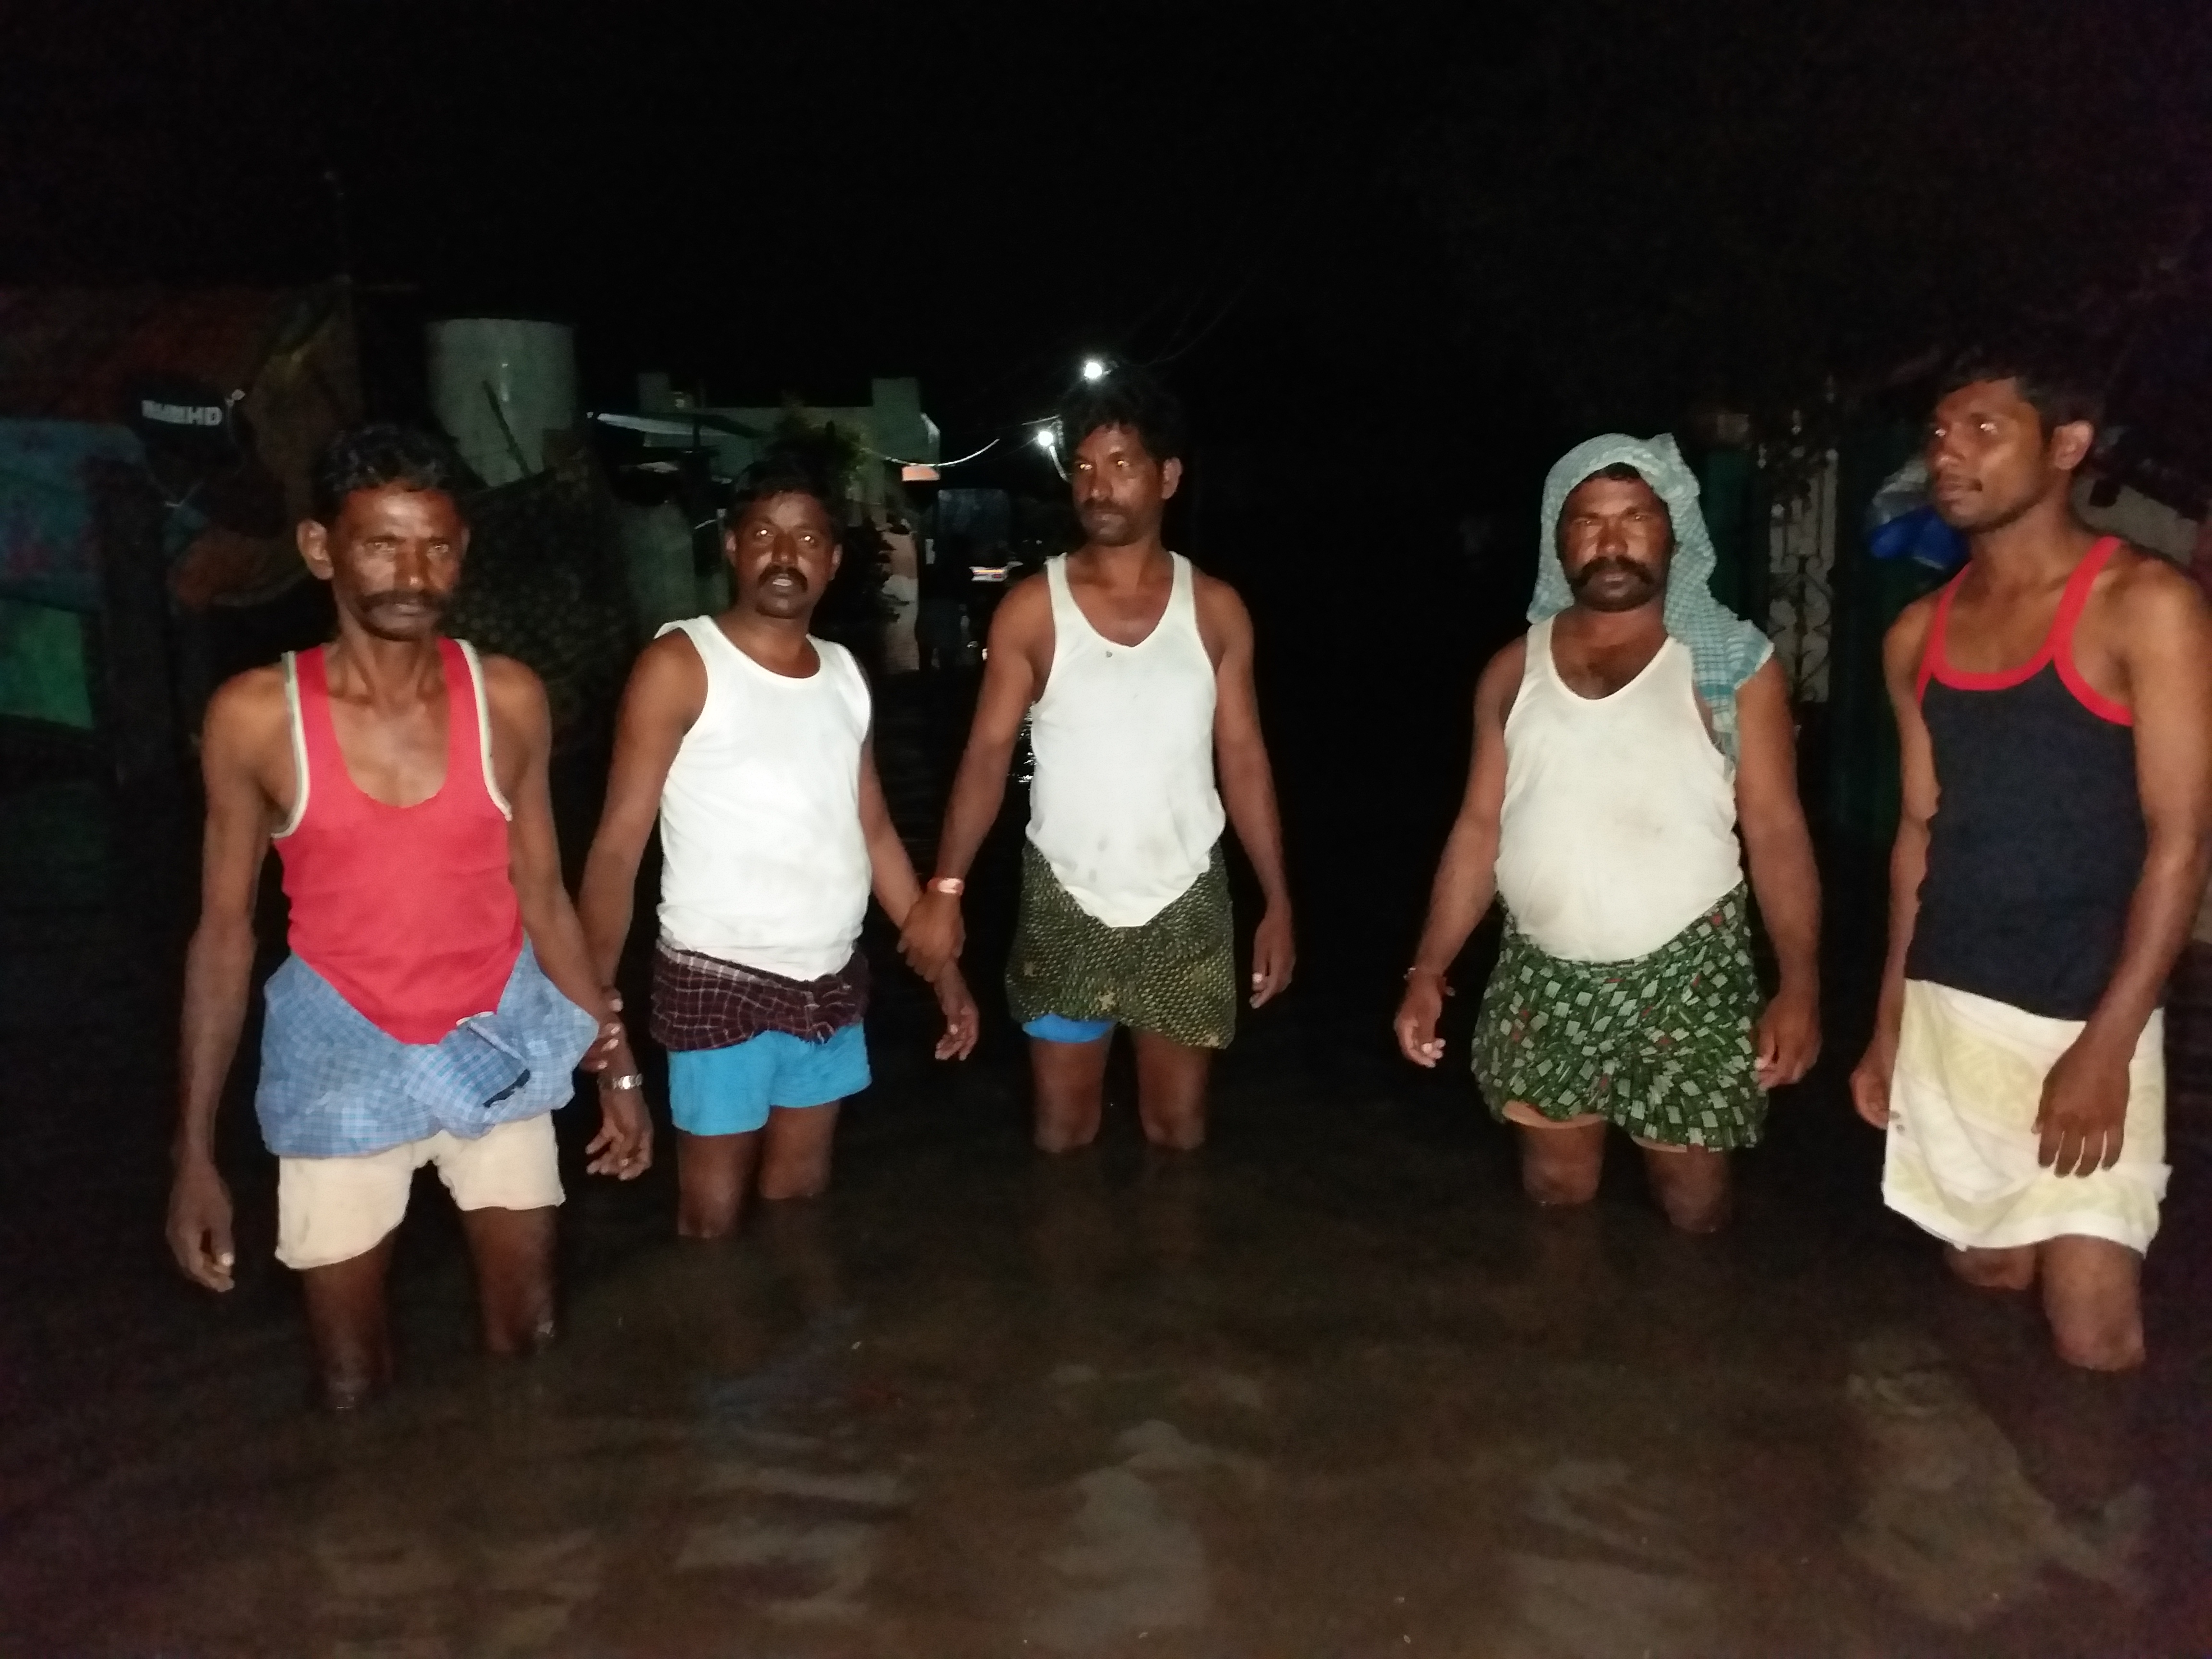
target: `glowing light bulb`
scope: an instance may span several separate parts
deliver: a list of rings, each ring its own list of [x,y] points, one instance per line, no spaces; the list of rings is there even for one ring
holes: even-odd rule
[[[1093,357],[1084,359],[1080,369],[1081,376],[1086,382],[1095,382],[1103,378],[1107,372],[1106,364],[1100,359]]]
[[[1050,452],[1056,448],[1056,434],[1053,427],[1049,424],[1038,428],[1034,434],[1034,442],[1042,449]]]

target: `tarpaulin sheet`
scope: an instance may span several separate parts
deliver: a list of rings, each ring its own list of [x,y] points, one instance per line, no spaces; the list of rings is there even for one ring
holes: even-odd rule
[[[137,435],[121,427],[60,421],[0,421],[0,596],[82,613],[95,613],[100,609],[100,563],[95,506],[86,477],[86,463],[97,459],[143,466],[143,452]]]

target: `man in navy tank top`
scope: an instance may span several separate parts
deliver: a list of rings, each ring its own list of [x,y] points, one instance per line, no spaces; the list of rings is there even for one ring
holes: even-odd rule
[[[1163,514],[1182,476],[1180,406],[1165,388],[1133,365],[1114,364],[1063,401],[1058,434],[1085,542],[1010,592],[994,617],[982,686],[939,842],[935,873],[908,920],[902,949],[927,975],[957,957],[965,935],[959,902],[965,878],[1002,805],[1010,762],[1026,717],[1036,757],[1017,931],[1006,975],[1009,1006],[1030,1038],[1036,1146],[1054,1153],[1090,1146],[1100,1128],[1109,1049],[1117,1025],[1131,1031],[1137,1061],[1139,1121],[1152,1146],[1188,1151],[1204,1142],[1211,1057],[1231,1041],[1239,998],[1223,830],[1233,826],[1264,896],[1247,994],[1257,1008],[1290,982],[1295,955],[1277,805],[1254,691],[1252,620],[1237,592],[1164,544]]]
[[[639,861],[658,821],[663,858],[653,989],[653,1036],[669,1051],[671,1113],[678,1131],[678,1235],[714,1240],[734,1234],[753,1193],[774,1204],[813,1197],[827,1188],[840,1103],[871,1082],[864,1028],[869,966],[857,943],[872,890],[895,926],[904,920],[920,886],[886,803],[874,760],[871,690],[851,653],[808,629],[841,561],[840,514],[832,485],[802,453],[778,447],[751,468],[728,512],[722,543],[735,596],[728,611],[670,623],[641,655],[624,693],[605,809],[585,872],[580,905],[598,975],[611,988],[630,927]],[[956,965],[933,981],[946,1021],[938,1057],[965,1056],[975,1042],[976,1012]]]
[[[1858,1112],[1887,1133],[1883,1194],[1889,1206],[1944,1242],[1953,1272],[1977,1287],[2023,1291],[2039,1284],[2057,1354],[2077,1367],[2118,1371],[2144,1358],[2138,1277],[2166,1187],[2161,996],[2204,885],[2212,823],[2212,615],[2181,571],[2083,526],[2069,505],[2075,473],[2092,451],[2100,410],[2092,384],[2058,356],[2031,348],[1964,358],[1944,380],[1927,440],[1926,458],[1936,511],[1967,538],[1971,558],[1954,581],[1905,610],[1885,641],[1885,672],[1900,738],[1903,807],[1892,863],[1890,938],[1874,1036],[1851,1080]]]
[[[214,1160],[215,1118],[246,1012],[255,950],[253,911],[260,871],[273,843],[283,864],[292,955],[269,980],[256,1106],[264,1139],[278,1159],[276,1256],[301,1273],[325,1403],[358,1406],[390,1378],[385,1277],[416,1170],[433,1164],[459,1206],[477,1273],[483,1340],[493,1352],[526,1352],[552,1336],[554,1208],[563,1200],[550,1112],[568,1102],[578,1066],[599,1073],[602,1124],[586,1154],[590,1170],[631,1180],[650,1164],[651,1130],[625,1034],[592,970],[562,878],[546,777],[551,732],[544,688],[527,667],[441,636],[439,622],[458,582],[468,535],[454,496],[457,465],[440,443],[394,427],[340,434],[316,464],[312,513],[297,531],[303,560],[331,588],[337,619],[334,642],[230,680],[210,703],[202,750],[206,798],[202,913],[186,958],[180,1109],[167,1237],[180,1267],[209,1289],[229,1290],[234,1265],[231,1200]]]

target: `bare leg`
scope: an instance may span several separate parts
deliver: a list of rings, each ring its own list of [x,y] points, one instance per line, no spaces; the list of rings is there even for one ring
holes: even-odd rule
[[[737,1230],[751,1181],[763,1131],[708,1135],[678,1131],[678,1237],[710,1241],[731,1237]]]
[[[1155,1147],[1180,1151],[1194,1150],[1203,1145],[1206,1128],[1206,1088],[1213,1051],[1180,1044],[1156,1033],[1135,1030],[1133,1034],[1137,1063],[1139,1119],[1148,1142]]]
[[[759,1196],[769,1201],[816,1197],[826,1189],[830,1176],[834,1133],[842,1103],[835,1102],[807,1108],[775,1108],[761,1136]]]
[[[1601,1174],[1607,1123],[1594,1114],[1561,1122],[1546,1119],[1523,1103],[1510,1103],[1505,1110],[1506,1119],[1519,1127],[1523,1191],[1540,1206],[1583,1205],[1595,1198]]]
[[[1111,1032],[1087,1043],[1060,1043],[1032,1037],[1030,1047],[1033,1076],[1036,1146],[1042,1151],[1055,1154],[1089,1146],[1097,1137],[1103,1115],[1104,1079],[1111,1042]]]
[[[483,1340],[487,1351],[501,1356],[538,1352],[551,1342],[555,1331],[553,1284],[556,1206],[546,1206],[523,1210],[487,1206],[460,1212],[476,1271]]]
[[[363,1407],[390,1384],[392,1370],[386,1285],[397,1231],[362,1254],[337,1263],[304,1270],[301,1275],[318,1374],[318,1395],[323,1406],[336,1412]]]
[[[2124,1245],[2087,1236],[2063,1236],[2040,1245],[2043,1303],[2058,1356],[2068,1364],[2094,1371],[2130,1370],[2144,1363],[2145,1347],[2140,1304],[2141,1256]]]
[[[800,1310],[810,1322],[836,1311],[846,1304],[830,1217],[824,1206],[796,1199],[764,1204],[754,1224],[756,1234],[775,1270],[788,1285]]]
[[[2026,1291],[2034,1283],[2038,1262],[2038,1249],[2033,1245],[2000,1249],[1947,1248],[1946,1262],[1960,1280],[1978,1289],[2003,1291]]]
[[[1644,1152],[1648,1177],[1654,1194],[1672,1224],[1680,1231],[1692,1234],[1711,1233],[1725,1225],[1732,1212],[1732,1187],[1728,1154],[1706,1148],[1639,1144]]]

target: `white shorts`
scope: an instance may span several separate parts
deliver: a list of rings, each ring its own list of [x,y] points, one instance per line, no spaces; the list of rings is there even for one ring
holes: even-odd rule
[[[356,1258],[375,1248],[403,1220],[415,1171],[434,1164],[459,1210],[494,1207],[527,1210],[557,1206],[563,1200],[551,1115],[541,1115],[495,1126],[476,1139],[464,1139],[441,1129],[425,1138],[372,1153],[354,1156],[279,1158],[277,1260],[295,1271],[329,1266]]]

